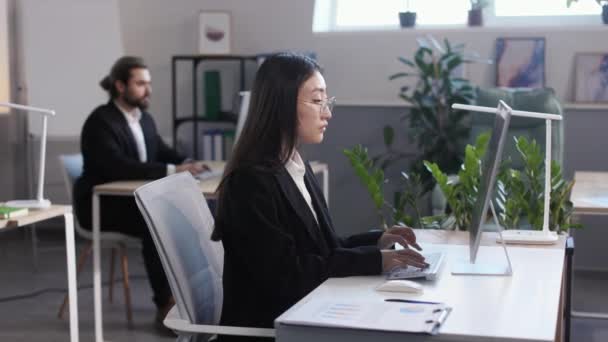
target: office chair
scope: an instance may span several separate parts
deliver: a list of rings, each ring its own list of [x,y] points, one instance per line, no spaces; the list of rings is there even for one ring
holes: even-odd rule
[[[275,337],[275,329],[225,326],[219,326],[223,297],[222,279],[224,250],[222,244],[211,240],[210,236],[214,225],[214,219],[196,181],[189,173],[183,172],[146,184],[135,191],[136,202],[146,222],[158,251],[176,303],[164,321],[164,325],[178,333],[178,341],[206,341],[214,335],[228,335],[266,337]]]
[[[116,256],[117,252],[120,253],[124,292],[128,326],[133,327],[131,299],[129,285],[127,246],[136,244],[141,245],[138,239],[116,232],[106,232],[102,231],[100,234],[100,244],[102,248],[107,247],[112,248],[110,270],[109,302],[113,302],[113,290],[115,279],[114,269]],[[59,159],[62,166],[62,171],[69,201],[73,203],[72,194],[72,190],[75,180],[82,174],[83,168],[83,159],[82,154],[71,154],[67,155],[60,155]],[[74,226],[75,230],[79,236],[90,241],[86,248],[80,254],[77,265],[77,276],[81,272],[85,262],[89,257],[91,253],[93,245],[93,236],[92,232],[82,228],[75,219]],[[62,318],[69,299],[67,293],[58,312],[58,317]]]

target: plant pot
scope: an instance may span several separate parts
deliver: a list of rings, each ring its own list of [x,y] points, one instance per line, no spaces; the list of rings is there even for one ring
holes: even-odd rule
[[[468,11],[468,25],[471,26],[482,26],[483,22],[483,18],[482,11],[481,9],[473,9]]]
[[[416,22],[416,12],[412,12],[406,11],[408,12],[399,12],[399,14],[400,26],[403,28],[407,28],[414,27]]]
[[[608,24],[608,5],[603,5],[602,8],[602,16],[603,22],[604,24]]]

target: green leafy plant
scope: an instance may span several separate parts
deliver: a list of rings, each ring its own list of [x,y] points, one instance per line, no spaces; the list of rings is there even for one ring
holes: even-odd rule
[[[489,133],[483,133],[476,140],[475,146],[467,145],[465,149],[465,156],[464,161],[458,175],[458,181],[454,182],[450,182],[446,173],[442,171],[439,165],[428,161],[424,161],[424,165],[431,174],[446,197],[447,202],[451,209],[451,214],[455,219],[454,228],[458,230],[467,230],[471,223],[473,210],[477,198],[481,172],[480,168],[481,160],[485,154],[489,137]]]
[[[524,169],[520,171],[510,168],[511,160],[506,160],[501,163],[497,177],[497,188],[495,201],[497,209],[498,220],[502,227],[513,229],[520,227],[522,216],[527,220],[532,228],[538,230],[542,229],[544,208],[544,157],[540,147],[535,140],[529,141],[524,137],[515,138],[516,147],[524,162]],[[458,174],[458,181],[450,182],[446,173],[443,172],[437,164],[425,161],[425,165],[436,181],[445,196],[451,211],[450,215],[454,217],[454,228],[466,230],[471,225],[473,209],[478,196],[478,190],[481,177],[481,162],[486,152],[487,144],[490,136],[488,132],[477,137],[475,146],[467,145],[465,151],[465,160]],[[549,225],[550,229],[562,231],[572,228],[577,228],[582,226],[571,222],[573,207],[572,203],[569,199],[574,182],[565,180],[558,163],[552,160],[551,169],[551,180]]]
[[[374,204],[376,212],[382,227],[386,230],[391,222],[391,224],[403,223],[411,226],[424,227],[425,220],[420,216],[420,212],[417,205],[417,200],[422,194],[422,188],[420,178],[417,174],[408,175],[404,172],[401,173],[402,186],[401,191],[395,193],[393,205],[384,199],[384,185],[389,181],[385,179],[383,169],[374,164],[373,160],[369,158],[367,149],[359,144],[350,150],[348,149],[343,150],[344,155],[348,158],[356,174],[367,190]],[[416,217],[415,219],[406,213],[407,207],[414,211]],[[389,220],[385,215],[386,209],[392,214]]]
[[[524,167],[523,171],[508,169],[498,175],[498,194],[496,202],[499,209],[499,221],[502,226],[513,229],[520,226],[520,216],[524,213],[528,222],[533,229],[539,230],[543,229],[545,167],[543,154],[540,147],[535,140],[529,141],[524,137],[515,138],[516,147],[524,162]],[[549,211],[549,228],[561,231],[581,226],[571,222],[573,207],[572,203],[569,199],[574,182],[564,180],[560,166],[557,162],[551,161],[551,171]]]
[[[444,170],[451,172],[456,172],[462,162],[462,150],[470,130],[464,121],[469,112],[450,109],[453,103],[471,103],[474,97],[474,91],[468,80],[456,76],[454,71],[464,63],[463,54],[464,45],[452,46],[446,39],[443,46],[431,39],[431,44],[424,44],[415,52],[413,60],[402,57],[397,58],[408,70],[391,75],[388,80],[407,79],[415,78],[415,86],[411,88],[411,82],[401,86],[399,96],[413,106],[408,114],[403,116],[409,120],[409,126],[406,132],[411,141],[415,142],[421,154],[413,161],[412,171],[420,175],[426,190],[432,188],[432,178],[424,169],[423,161],[427,160],[436,163]],[[375,158],[384,169],[394,161],[404,158],[408,155],[393,146],[395,132],[392,126],[385,126],[384,131],[384,141],[387,148],[385,153]]]

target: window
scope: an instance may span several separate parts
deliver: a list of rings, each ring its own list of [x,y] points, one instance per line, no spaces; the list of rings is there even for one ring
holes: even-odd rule
[[[317,31],[336,31],[366,29],[392,29],[397,28],[399,24],[398,13],[409,10],[417,13],[416,26],[426,28],[432,27],[461,26],[466,25],[470,0],[377,0],[373,2],[366,0],[316,0],[315,7],[315,23],[313,29]],[[600,19],[601,7],[593,0],[582,0],[575,2],[568,8],[565,0],[490,0],[490,5],[484,11],[484,26],[536,26],[541,25],[550,26],[574,24],[585,25],[600,25]]]
[[[533,1],[527,0],[495,0],[495,16],[499,17],[520,16],[567,16],[590,15],[599,15],[600,11],[598,4],[593,0],[583,0],[572,3],[570,8],[567,7],[566,0],[537,0]]]
[[[417,25],[453,25],[462,24],[466,22],[467,11],[469,7],[469,0],[412,0],[408,1],[400,0],[378,0],[372,3],[368,0],[334,0],[335,4],[335,29],[340,29],[360,27],[388,27],[398,25],[398,13],[409,10],[417,13]],[[437,11],[438,7],[442,10]]]

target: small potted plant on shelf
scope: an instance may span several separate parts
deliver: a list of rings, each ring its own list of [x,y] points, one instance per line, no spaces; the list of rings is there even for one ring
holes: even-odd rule
[[[416,12],[412,12],[408,9],[410,9],[410,1],[406,0],[406,12],[399,12],[400,27],[405,28],[410,28],[415,26],[416,20]]]
[[[608,0],[597,0],[595,1],[599,4],[598,5],[602,6],[602,19],[604,24],[608,24]],[[570,7],[573,2],[577,2],[579,0],[567,0],[567,6]]]
[[[483,8],[487,7],[489,3],[488,0],[470,0],[471,8],[468,13],[468,26],[482,26],[483,22],[483,14],[482,12]]]

